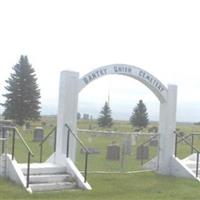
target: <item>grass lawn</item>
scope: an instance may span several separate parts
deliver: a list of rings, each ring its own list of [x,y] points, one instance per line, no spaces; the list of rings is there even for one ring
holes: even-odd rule
[[[4,180],[0,179],[0,199],[4,200],[13,199],[25,200],[28,199],[54,200],[61,199],[69,200],[73,199],[76,200],[97,200],[95,199],[104,200],[158,200],[184,200],[182,199],[189,200],[189,199],[196,200],[200,200],[200,183],[195,181],[181,178],[170,177],[157,175],[151,172],[144,172],[146,173],[128,174],[89,174],[89,181],[93,187],[93,191],[84,191],[80,190],[76,191],[51,192],[47,193],[37,193],[31,194],[27,193],[24,189],[20,187],[15,185],[9,181]]]
[[[171,177],[157,175],[151,172],[144,172],[146,173],[124,174],[88,174],[88,181],[91,185],[93,189],[92,191],[84,191],[80,190],[76,191],[70,191],[29,194],[21,187],[7,180],[0,178],[0,200],[13,199],[25,200],[26,199],[46,199],[51,200],[62,199],[93,200],[97,199],[110,200],[123,200],[130,199],[147,200],[171,199],[175,200],[190,199],[194,200],[196,199],[200,200],[200,183],[193,180]],[[89,161],[88,165],[89,171],[101,170],[106,171],[120,171],[120,161],[108,161],[105,159],[106,155],[106,148],[113,140],[122,145],[122,140],[121,136],[111,136],[107,137],[101,136],[88,135],[84,134],[79,135],[87,147],[96,147],[100,150],[101,154],[89,156]],[[125,157],[125,166],[124,171],[140,170],[140,161],[135,160],[136,154],[136,144],[132,150],[132,154]],[[22,132],[23,136],[35,154],[31,161],[34,162],[39,162],[39,149],[38,142],[34,142],[32,132]],[[27,153],[22,145],[20,140],[16,139],[16,145],[15,156],[18,162],[27,162]],[[179,124],[177,126],[180,130],[187,134],[188,133],[196,132],[200,133],[200,127],[192,124]],[[128,122],[118,121],[113,128],[113,130],[127,132],[131,132],[132,128]],[[187,145],[183,144],[179,144],[178,155],[181,159],[190,154],[190,149]],[[86,121],[83,120],[78,123],[79,128],[86,128],[98,129],[96,122]],[[53,152],[52,137],[50,141],[45,144],[44,149],[44,160],[50,156]],[[84,168],[84,154],[80,154],[80,146],[77,145],[77,161],[76,163],[80,170]],[[43,119],[47,125],[45,129],[45,136],[52,129],[55,124],[55,119],[48,119]],[[200,138],[196,137],[194,143],[196,147],[200,149]],[[12,139],[11,137],[7,144],[8,152],[11,150]],[[151,157],[156,155],[155,148],[150,147],[150,151]],[[147,138],[143,138],[139,143],[143,142]],[[40,126],[40,124],[35,124],[35,126]]]

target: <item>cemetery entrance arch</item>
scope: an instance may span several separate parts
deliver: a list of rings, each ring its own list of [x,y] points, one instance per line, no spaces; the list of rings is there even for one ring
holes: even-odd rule
[[[78,95],[80,91],[93,81],[107,75],[115,74],[127,76],[137,80],[143,84],[151,90],[158,99],[160,103],[159,129],[160,137],[159,149],[157,157],[156,167],[159,173],[164,174],[170,174],[171,164],[171,159],[174,153],[175,140],[175,136],[172,132],[175,130],[176,122],[176,109],[177,87],[174,85],[168,85],[167,87],[158,80],[158,79],[148,72],[140,68],[131,65],[119,64],[112,64],[114,65],[109,65],[98,68],[79,78],[79,73],[70,71],[65,71],[61,72],[60,84],[59,93],[59,99],[57,121],[57,138],[55,159],[57,163],[61,159],[61,155],[66,153],[66,137],[64,125],[67,122],[76,134],[77,111],[78,101]],[[76,143],[73,140],[70,146],[70,156],[72,160],[75,160]]]

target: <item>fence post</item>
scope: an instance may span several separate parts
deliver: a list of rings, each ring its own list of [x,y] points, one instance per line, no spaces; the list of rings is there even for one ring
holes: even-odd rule
[[[43,152],[43,144],[41,144],[40,147],[40,164],[42,162]]]
[[[120,172],[123,172],[124,170],[124,158],[125,150],[125,146],[123,142],[121,153],[120,167]]]
[[[15,131],[16,131],[14,127],[13,131],[12,144],[12,161],[14,159],[15,151]]]
[[[88,152],[86,150],[85,161],[85,173],[84,182],[88,181],[87,180],[87,172],[88,158]]]
[[[142,154],[141,165],[143,165],[143,161],[144,149],[144,145],[141,145],[141,150]]]
[[[193,149],[194,139],[194,134],[192,134],[192,139],[191,143],[192,141],[191,154],[193,153]]]
[[[28,152],[28,156],[27,169],[27,182],[26,186],[28,189],[29,185],[30,171],[30,156],[31,156],[30,152]]]
[[[199,165],[199,152],[197,152],[196,166],[196,177],[198,177]]]
[[[2,154],[5,153],[5,129],[6,128],[2,127],[2,139],[3,137],[2,146]]]

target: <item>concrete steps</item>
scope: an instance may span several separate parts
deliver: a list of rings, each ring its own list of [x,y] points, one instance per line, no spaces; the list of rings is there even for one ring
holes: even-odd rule
[[[195,153],[192,154],[181,161],[194,173],[195,177],[196,175],[196,166],[197,164],[196,162],[197,158],[196,160],[197,156],[196,158],[197,154]],[[199,162],[199,173],[198,173],[200,176],[200,159]],[[200,177],[199,175],[198,177]]]
[[[34,163],[30,165],[30,182],[29,187],[31,188],[32,192],[54,191],[69,189],[76,189],[77,187],[76,181],[73,178],[73,177],[66,172],[66,167],[50,163]],[[25,163],[23,164],[19,164],[20,167],[26,179],[27,171],[27,164]]]
[[[52,174],[48,175],[50,174],[40,175],[42,174],[38,175],[37,174],[35,175],[30,175],[30,181],[31,185],[33,183],[41,183],[46,182],[44,183],[59,182],[72,182],[73,180],[73,178],[68,174]]]
[[[196,162],[195,161],[191,161],[189,162],[184,162],[187,167],[191,170],[192,170],[192,172],[196,174]],[[199,163],[199,175],[200,173],[200,161]]]
[[[31,187],[32,192],[38,192],[53,191],[67,190],[76,189],[77,187],[76,188],[76,183],[66,182],[56,182],[54,183],[44,183],[34,184],[30,184],[30,189]]]
[[[36,174],[59,174],[66,173],[66,168],[64,166],[56,165],[58,164],[48,163],[32,163],[30,166],[30,173],[31,175]],[[21,163],[23,164],[19,164],[20,167],[23,173],[26,175],[27,171],[27,164],[25,163]]]
[[[6,174],[6,159],[5,155],[1,155],[0,158],[0,176],[5,176]]]

